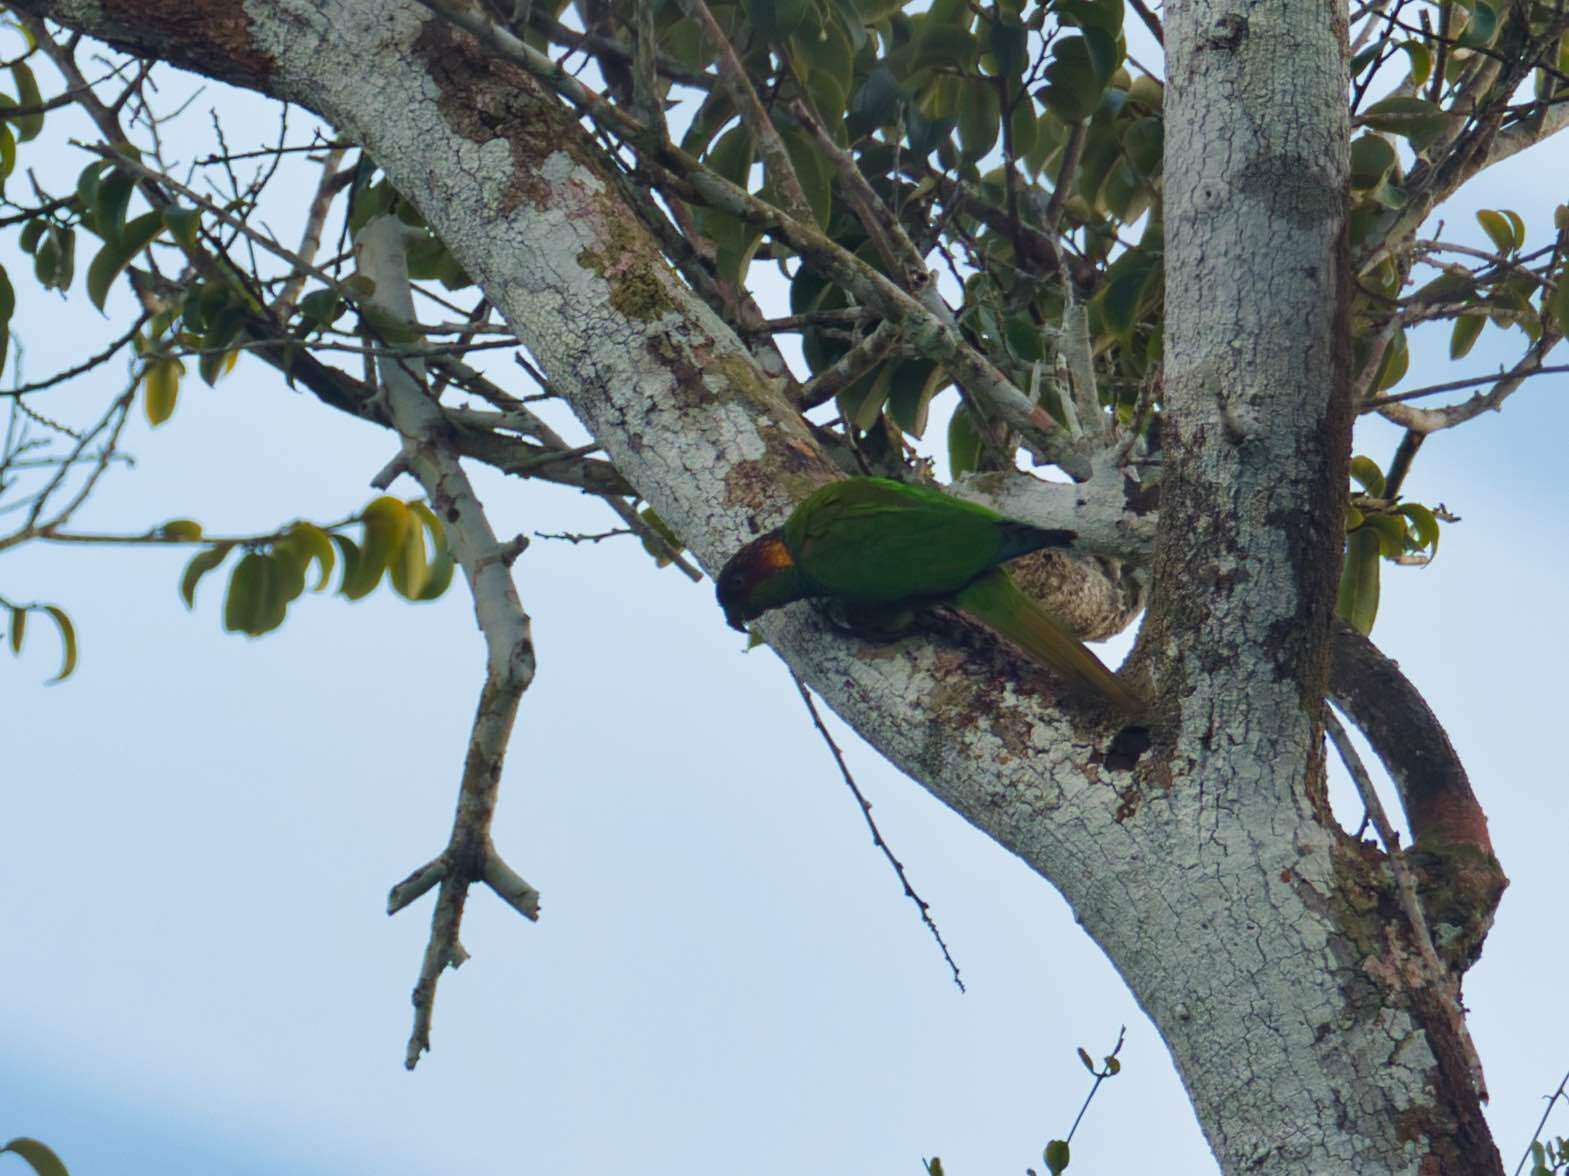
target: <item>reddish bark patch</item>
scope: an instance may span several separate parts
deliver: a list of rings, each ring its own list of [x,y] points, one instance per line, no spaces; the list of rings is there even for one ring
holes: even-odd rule
[[[188,0],[174,5],[161,0],[105,0],[101,8],[108,25],[94,28],[93,35],[133,54],[152,57],[246,88],[268,92],[276,69],[275,60],[256,46],[244,6],[223,0]]]

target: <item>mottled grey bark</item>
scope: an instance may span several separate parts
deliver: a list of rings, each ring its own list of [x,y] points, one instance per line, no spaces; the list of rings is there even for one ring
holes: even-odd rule
[[[957,626],[887,647],[860,646],[826,629],[804,605],[773,615],[763,629],[782,657],[891,761],[1059,888],[1116,964],[1168,1042],[1208,1137],[1226,1171],[1399,1173],[1495,1171],[1499,1164],[1453,1041],[1405,962],[1414,955],[1377,856],[1342,837],[1324,808],[1321,719],[1347,442],[1343,229],[1346,134],[1345,4],[1266,0],[1230,5],[1172,1],[1167,6],[1168,469],[1154,563],[1154,598],[1136,661],[1159,701],[1149,735],[1126,731],[1057,697],[1055,682],[980,635]],[[539,93],[526,73],[488,57],[415,4],[361,0],[253,0],[243,5],[26,1],[23,7],[313,108],[369,150],[491,296],[622,472],[711,569],[835,472],[803,424],[729,330],[675,280],[604,174],[572,115]],[[1149,527],[1148,506],[1132,496],[1123,519],[1095,523],[1113,537]]]

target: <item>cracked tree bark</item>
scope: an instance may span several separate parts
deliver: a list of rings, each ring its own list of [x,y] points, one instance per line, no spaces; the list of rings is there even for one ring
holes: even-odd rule
[[[1457,1046],[1437,1002],[1403,966],[1415,953],[1380,855],[1338,831],[1324,804],[1322,717],[1350,422],[1345,322],[1346,6],[1262,0],[1236,6],[1187,0],[1167,4],[1167,390],[1170,426],[1149,616],[1135,656],[1161,703],[1150,749],[1137,757],[1111,749],[1116,731],[1060,703],[1052,680],[993,644],[954,631],[869,649],[831,632],[803,605],[773,615],[762,628],[781,657],[876,748],[1060,890],[1119,969],[1169,1045],[1220,1166],[1228,1172],[1472,1173],[1502,1170]],[[671,272],[604,174],[575,117],[540,92],[525,72],[490,58],[419,5],[348,0],[255,0],[239,5],[27,0],[20,7],[122,45],[308,106],[368,149],[492,298],[623,474],[711,569],[836,472],[796,412],[740,342]],[[1098,522],[1119,543],[1148,522],[1148,509],[1125,501],[1127,519]]]

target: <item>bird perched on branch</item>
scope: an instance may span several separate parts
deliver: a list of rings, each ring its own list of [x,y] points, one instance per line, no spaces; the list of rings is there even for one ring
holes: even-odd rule
[[[730,625],[737,629],[769,610],[803,598],[827,599],[863,622],[933,605],[950,604],[1019,647],[1034,660],[1127,713],[1140,710],[1139,699],[1082,644],[1061,627],[1043,607],[1020,591],[999,565],[1038,549],[1071,545],[1076,532],[1035,527],[930,488],[878,478],[858,477],[830,483],[801,502],[781,527],[752,541],[733,555],[717,578],[717,596]]]

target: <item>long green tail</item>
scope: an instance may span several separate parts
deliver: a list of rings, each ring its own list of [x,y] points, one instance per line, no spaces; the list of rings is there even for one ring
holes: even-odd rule
[[[1002,570],[994,569],[960,590],[952,599],[962,610],[1019,647],[1035,661],[1067,678],[1072,684],[1091,691],[1126,713],[1135,713],[1143,708],[1140,701],[1090,650],[1060,627],[1041,606],[1024,594]]]

